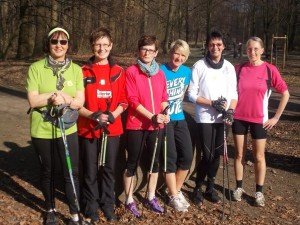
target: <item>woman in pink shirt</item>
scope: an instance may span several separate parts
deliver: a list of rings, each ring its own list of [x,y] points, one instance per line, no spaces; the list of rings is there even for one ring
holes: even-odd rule
[[[252,146],[255,163],[255,178],[256,184],[255,205],[263,207],[265,203],[263,192],[263,186],[265,178],[266,170],[265,151],[267,132],[275,126],[283,112],[289,98],[289,92],[286,84],[282,78],[277,68],[273,65],[266,62],[262,61],[261,57],[264,51],[263,43],[261,39],[257,37],[251,37],[246,44],[247,56],[250,61],[236,67],[238,86],[238,101],[234,116],[234,122],[232,128],[236,151],[234,165],[237,186],[233,193],[233,199],[240,202],[244,190],[242,185],[244,162],[244,158],[247,148],[247,134],[249,129],[252,139]],[[271,87],[282,95],[280,102],[275,114],[272,118],[268,119],[268,102],[271,92]]]
[[[141,162],[146,164],[146,168],[150,169],[152,166],[150,166],[155,149],[156,148],[155,158],[149,180],[146,204],[153,212],[162,213],[163,209],[160,205],[155,195],[158,173],[158,166],[162,136],[163,131],[161,129],[169,120],[169,116],[162,113],[168,103],[167,89],[165,76],[155,59],[158,53],[158,41],[155,36],[143,35],[138,42],[138,56],[137,63],[126,69],[126,92],[129,105],[126,125],[127,137],[127,148],[128,156],[126,164],[126,170],[124,176],[124,182],[126,198],[126,208],[136,217],[141,217],[133,198],[133,180],[137,167],[139,163],[142,150],[146,151],[148,160]]]

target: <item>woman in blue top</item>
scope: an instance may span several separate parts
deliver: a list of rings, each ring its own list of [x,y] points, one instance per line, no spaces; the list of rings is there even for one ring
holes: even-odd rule
[[[191,165],[193,156],[191,138],[185,117],[183,112],[182,103],[184,95],[190,81],[191,75],[191,70],[182,64],[187,60],[190,53],[189,45],[185,41],[178,39],[171,44],[170,53],[170,61],[167,63],[162,65],[161,68],[165,74],[167,82],[167,90],[169,98],[170,110],[169,108],[170,121],[167,125],[167,158],[166,179],[166,183],[168,188],[169,200],[169,204],[177,211],[185,212],[190,205],[186,200],[181,191],[182,187]]]

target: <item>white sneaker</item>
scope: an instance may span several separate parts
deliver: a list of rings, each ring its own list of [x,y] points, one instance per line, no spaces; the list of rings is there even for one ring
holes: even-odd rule
[[[180,212],[186,212],[188,211],[187,207],[184,206],[178,197],[170,197],[169,205],[177,211]]]
[[[264,196],[262,192],[256,192],[255,195],[255,205],[260,207],[264,207],[265,205],[265,200]]]
[[[242,198],[241,198],[244,192],[245,192],[243,188],[239,187],[235,190],[234,189],[232,196],[234,201],[241,201]]]
[[[190,205],[188,201],[186,199],[181,191],[178,191],[178,197],[180,201],[186,208],[190,207]]]

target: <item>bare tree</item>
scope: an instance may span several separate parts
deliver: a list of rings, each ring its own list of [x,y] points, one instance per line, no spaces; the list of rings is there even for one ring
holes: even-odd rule
[[[171,28],[173,20],[175,7],[175,0],[169,0],[169,6],[168,17],[166,25],[165,35],[163,45],[163,53],[167,53],[169,46],[170,36]]]

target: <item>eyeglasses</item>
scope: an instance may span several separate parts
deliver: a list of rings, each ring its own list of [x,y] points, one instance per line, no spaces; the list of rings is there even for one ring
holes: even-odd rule
[[[102,48],[106,49],[111,45],[109,44],[94,44],[93,46],[97,48],[103,47]]]
[[[209,47],[214,47],[215,46],[220,47],[224,44],[220,43],[214,44],[215,43],[211,43],[210,42]]]
[[[52,45],[57,45],[59,43],[61,45],[66,45],[68,42],[68,40],[61,40],[55,39],[51,39],[50,42]]]
[[[140,51],[144,54],[147,52],[149,52],[149,54],[153,54],[157,51],[152,49],[141,48]]]

